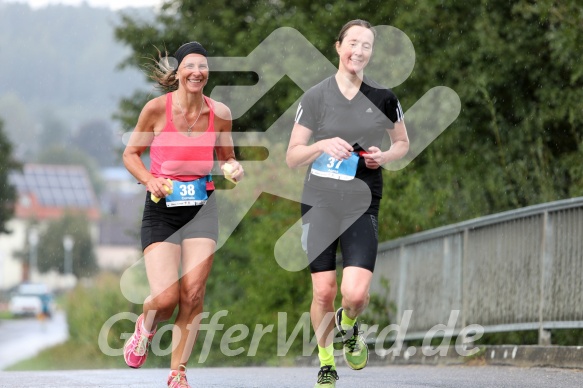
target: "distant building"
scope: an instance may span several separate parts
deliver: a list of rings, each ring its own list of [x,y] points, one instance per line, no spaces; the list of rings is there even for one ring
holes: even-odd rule
[[[0,289],[9,289],[25,280],[43,281],[54,288],[63,282],[60,275],[56,273],[40,274],[31,274],[28,260],[22,261],[16,257],[16,252],[24,252],[27,243],[38,239],[38,234],[32,232],[29,228],[32,221],[38,223],[38,228],[44,228],[48,221],[63,217],[66,211],[80,212],[86,215],[91,222],[90,228],[92,237],[97,240],[99,231],[98,226],[100,215],[99,205],[87,172],[83,166],[48,165],[38,164],[26,164],[21,172],[15,172],[9,175],[8,182],[16,187],[17,195],[14,218],[8,222],[7,227],[13,233],[0,235]],[[41,247],[37,247],[36,257],[42,257]]]
[[[22,172],[12,173],[9,177],[9,183],[17,188],[17,199],[14,218],[8,222],[7,227],[13,233],[0,235],[0,290],[10,289],[25,280],[41,281],[56,289],[63,284],[62,276],[56,273],[42,274],[35,274],[35,279],[29,279],[29,258],[23,261],[16,257],[17,252],[24,252],[31,238],[29,228],[30,224],[34,219],[41,231],[49,221],[61,218],[67,212],[80,212],[86,215],[90,222],[90,229],[95,248],[98,266],[103,269],[122,271],[141,257],[139,238],[141,216],[146,190],[122,167],[105,168],[101,173],[105,186],[98,198],[95,193],[89,176],[84,166],[62,165],[25,164]],[[37,258],[42,257],[41,247],[38,247]]]
[[[140,246],[140,234],[141,218],[146,192],[145,187],[138,184],[125,167],[112,167],[102,170],[102,177],[105,182],[105,188],[100,196],[101,217],[99,227],[99,241],[97,249],[98,263],[101,268],[119,271],[128,267],[141,257]]]
[[[82,212],[92,221],[98,222],[100,215],[99,205],[90,180],[84,167],[71,165],[52,165],[26,164],[22,173],[14,173],[10,175],[9,182],[17,188],[18,196],[15,214],[16,218],[23,219],[35,218],[41,221],[61,218],[66,210],[70,210]]]

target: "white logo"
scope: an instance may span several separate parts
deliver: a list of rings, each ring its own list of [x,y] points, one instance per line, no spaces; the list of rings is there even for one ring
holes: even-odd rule
[[[208,57],[213,71],[253,71],[260,76],[256,85],[215,85],[210,96],[230,107],[233,120],[242,116],[252,108],[282,77],[287,76],[305,92],[339,69],[331,62],[298,31],[289,27],[281,27],[274,31],[246,57]],[[215,190],[212,195],[221,198],[217,201],[231,210],[219,212],[220,235],[214,251],[220,249],[262,192],[297,202],[301,201],[303,174],[291,174],[285,163],[285,150],[289,143],[290,125],[296,113],[296,121],[300,119],[306,107],[300,104],[297,98],[298,108],[293,103],[268,129],[262,128],[258,131],[232,132],[234,145],[242,147],[260,145],[278,151],[269,153],[269,157],[261,161],[244,161],[247,177],[263,177],[266,171],[274,171],[273,179],[246,179],[231,190]],[[461,100],[454,90],[444,86],[436,86],[429,90],[407,110],[408,117],[407,132],[424,134],[411,142],[409,152],[400,161],[389,163],[382,167],[388,171],[398,171],[404,168],[414,159],[457,118],[461,110]],[[389,87],[395,87],[406,81],[415,66],[415,50],[412,42],[404,32],[393,26],[376,26],[377,34],[375,41],[377,53],[391,53],[391,55],[379,55],[367,67],[367,74],[373,79],[380,79]],[[274,248],[274,258],[283,269],[293,272],[303,270],[307,265],[303,251],[297,243],[301,241],[301,217],[279,238]],[[150,293],[146,278],[144,258],[142,258],[124,272],[120,284],[121,291],[128,300],[140,305]],[[298,66],[287,58],[301,58],[304,66]],[[398,122],[404,119],[403,112],[400,105],[397,109]],[[132,131],[123,135],[123,140],[126,145]],[[151,140],[142,137],[142,145],[147,146]],[[400,66],[388,65],[398,58]],[[378,112],[370,107],[365,113]],[[370,200],[370,193],[360,201]],[[388,143],[379,148],[386,149],[390,147]],[[426,120],[427,116],[438,119]],[[184,146],[179,143],[171,145]]]

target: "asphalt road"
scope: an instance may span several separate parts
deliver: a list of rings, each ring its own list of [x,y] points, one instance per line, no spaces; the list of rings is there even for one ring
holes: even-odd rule
[[[65,314],[59,311],[55,313],[51,319],[40,320],[36,318],[5,320],[0,321],[0,370],[1,370],[19,361],[30,358],[37,354],[41,350],[58,344],[64,342],[68,337],[68,331]],[[0,384],[3,382],[0,378]]]
[[[350,388],[445,387],[450,388],[469,387],[548,388],[570,388],[583,386],[583,372],[577,370],[542,368],[527,368],[480,366],[471,367],[465,366],[372,366],[360,371],[352,371],[345,367],[339,367],[340,380],[336,384],[337,388]],[[90,387],[113,388],[123,387],[140,388],[165,388],[168,370],[158,369],[131,370],[127,369],[80,371],[28,372],[0,372],[0,387],[5,388],[27,387],[32,388],[73,388]],[[190,383],[193,388],[199,387],[210,388],[216,387],[227,388],[280,388],[313,387],[316,379],[317,369],[313,367],[301,367],[265,368],[190,368],[188,374]]]
[[[523,368],[496,366],[396,366],[371,366],[361,371],[354,371],[342,366],[338,368],[340,379],[336,384],[337,388],[446,387],[509,387],[560,388],[583,387],[583,370],[548,368]],[[95,387],[110,388],[124,387],[155,388],[165,388],[168,370],[158,369],[146,369],[134,370],[128,369],[76,371],[42,371],[10,372],[0,371],[0,388],[36,387],[48,388],[52,387],[67,388]],[[314,387],[318,367],[290,367],[286,368],[190,368],[188,374],[192,387],[251,388]],[[0,369],[20,360],[31,357],[41,349],[63,341],[68,337],[65,316],[61,313],[54,316],[52,320],[40,321],[34,319],[0,321]]]

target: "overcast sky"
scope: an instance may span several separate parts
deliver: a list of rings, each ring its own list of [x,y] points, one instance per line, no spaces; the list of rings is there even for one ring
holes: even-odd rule
[[[136,7],[157,6],[162,4],[163,0],[0,0],[0,2],[10,2],[27,3],[33,8],[37,8],[44,7],[51,4],[79,5],[85,2],[91,6],[96,7],[108,7],[112,9],[118,9],[131,6]]]

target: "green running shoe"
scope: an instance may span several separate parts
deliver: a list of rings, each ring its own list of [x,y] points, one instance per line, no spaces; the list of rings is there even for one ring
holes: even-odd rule
[[[343,356],[345,361],[350,368],[354,370],[358,370],[362,369],[367,365],[369,352],[368,353],[368,348],[362,336],[360,336],[359,327],[357,322],[355,322],[354,327],[348,330],[344,330],[341,325],[342,313],[343,309],[341,306],[337,311],[335,317],[336,326],[342,336],[343,346]]]
[[[321,366],[318,376],[317,382],[314,388],[335,388],[335,383],[339,378],[335,369],[334,369],[329,365]]]

